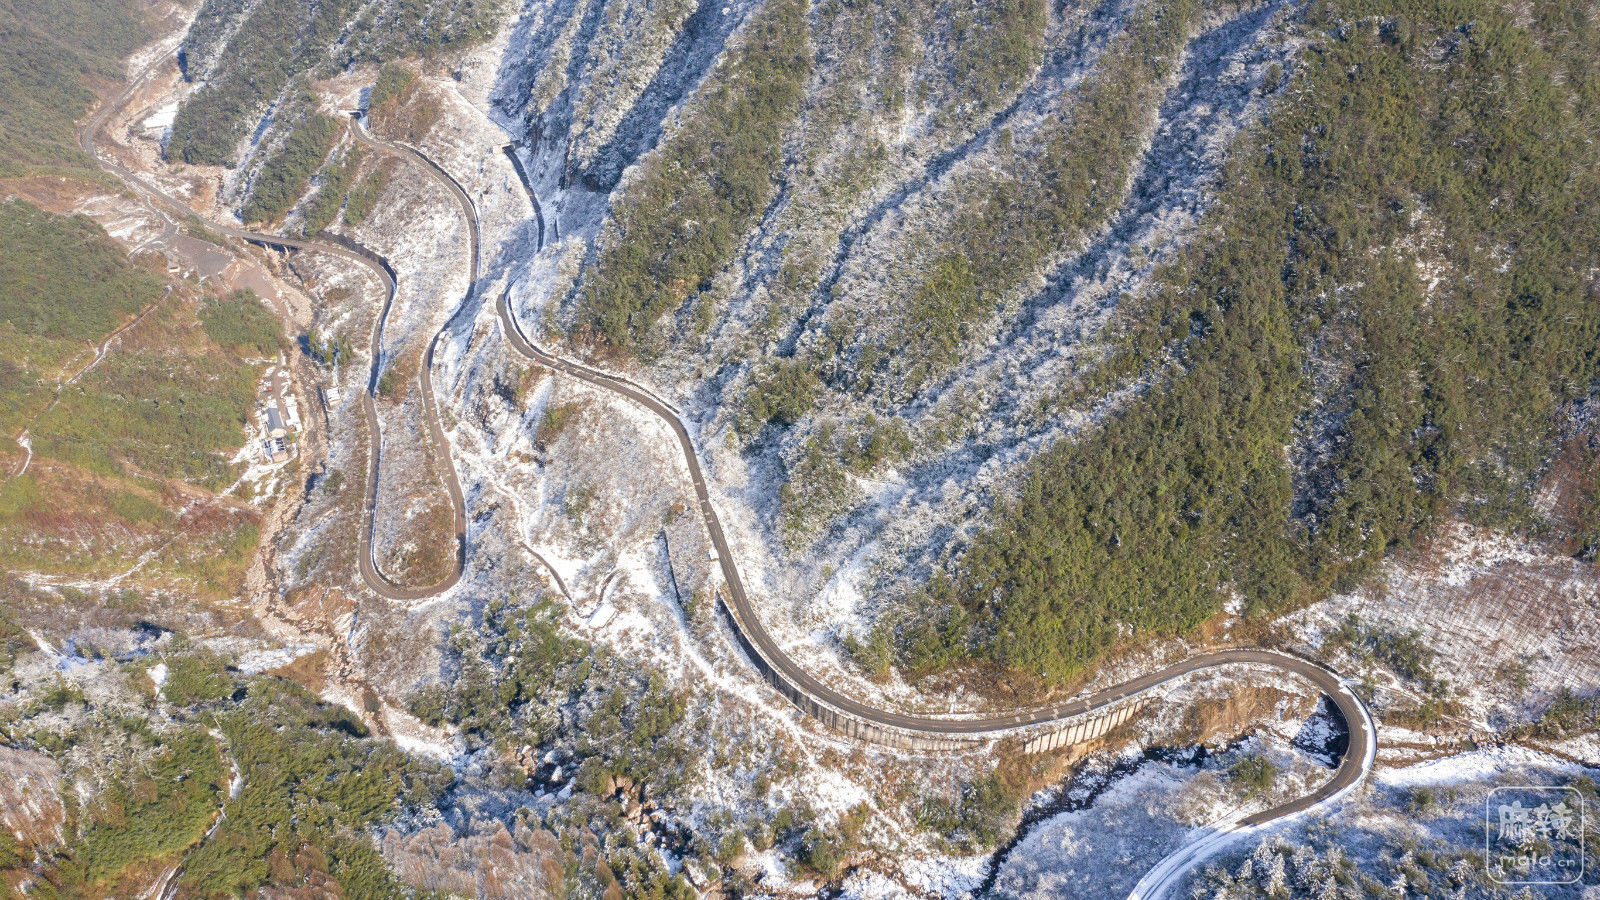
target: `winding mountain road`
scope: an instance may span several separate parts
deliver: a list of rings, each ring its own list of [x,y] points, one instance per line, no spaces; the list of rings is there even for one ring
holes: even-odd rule
[[[382,309],[375,320],[369,344],[371,359],[367,389],[361,396],[368,434],[368,463],[364,488],[365,525],[360,532],[358,556],[361,578],[375,593],[392,600],[407,601],[432,597],[456,585],[464,570],[466,551],[465,502],[450,454],[450,447],[439,420],[431,376],[433,358],[443,327],[429,343],[418,377],[428,433],[440,464],[441,478],[452,506],[456,548],[452,571],[435,584],[409,587],[385,575],[374,556],[377,495],[382,435],[376,404],[382,359],[381,338],[397,292],[396,273],[383,257],[347,239],[337,242],[315,239],[300,239],[251,231],[209,220],[114,159],[99,155],[96,142],[108,119],[127,104],[144,85],[176,56],[176,49],[153,62],[123,93],[90,116],[78,136],[83,151],[133,190],[182,219],[197,218],[215,232],[244,241],[287,250],[319,252],[335,256],[367,268],[384,287],[385,297]],[[470,299],[478,271],[478,243],[474,216],[470,280],[466,299]],[[355,139],[384,152],[404,154],[402,149],[369,139],[356,126]]]
[[[1028,730],[1038,730],[1151,698],[1152,692],[1197,672],[1222,667],[1267,667],[1306,681],[1332,701],[1349,730],[1349,745],[1332,776],[1310,794],[1213,827],[1203,839],[1187,844],[1145,877],[1133,896],[1147,900],[1160,896],[1202,855],[1232,837],[1333,804],[1357,786],[1370,770],[1376,751],[1376,729],[1364,705],[1336,673],[1317,662],[1282,652],[1249,648],[1231,648],[1202,653],[1162,669],[1079,698],[1011,712],[965,716],[924,716],[875,707],[842,693],[817,680],[792,660],[765,628],[748,595],[709,490],[694,441],[676,409],[648,389],[625,378],[546,351],[525,335],[504,292],[496,302],[497,313],[510,348],[533,362],[632,401],[658,417],[674,433],[724,582],[727,614],[735,635],[762,675],[803,709],[837,724],[842,720],[869,726],[849,733],[881,739],[886,732],[950,741],[984,741]],[[266,235],[213,223],[206,224],[225,235],[274,247],[330,253],[369,268],[387,287],[385,306],[374,327],[372,368],[364,401],[371,440],[366,501],[367,526],[362,535],[361,576],[377,594],[406,601],[436,595],[459,581],[465,558],[465,507],[434,400],[430,371],[443,329],[436,333],[424,357],[420,378],[428,431],[444,456],[445,484],[455,505],[458,560],[455,572],[439,584],[407,588],[386,578],[371,559],[378,471],[378,424],[374,403],[379,370],[378,343],[395,291],[395,275],[386,260],[358,246]],[[475,204],[460,184],[439,165],[415,149],[375,140],[355,125],[355,139],[371,148],[408,158],[449,191],[465,219],[470,240],[471,272],[465,302],[473,297],[479,275],[480,231]],[[100,159],[101,164],[137,189],[182,215],[195,214],[111,159]],[[109,114],[135,92],[137,81],[117,104],[108,104],[83,131],[83,148],[95,157],[94,140]]]

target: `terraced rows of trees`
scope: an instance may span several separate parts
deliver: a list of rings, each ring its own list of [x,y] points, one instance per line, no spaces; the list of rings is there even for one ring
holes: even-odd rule
[[[812,159],[804,160],[805,178],[786,170],[785,140],[800,139],[809,158],[844,132],[862,142],[861,158],[842,175],[858,191],[882,162],[871,150],[872,131],[862,127],[861,94],[871,95],[888,110],[902,110],[911,91],[940,104],[937,128],[956,129],[1015,95],[1042,57],[1047,16],[1045,4],[1032,1],[927,3],[913,1],[886,5],[773,3],[758,9],[728,60],[713,71],[682,122],[673,125],[662,147],[649,156],[613,206],[613,219],[578,295],[578,324],[621,353],[652,353],[650,332],[663,317],[692,305],[736,256],[774,197],[813,176],[824,183],[832,177],[811,170]],[[814,286],[818,272],[786,266],[785,280]],[[824,80],[812,82],[819,55],[828,67]],[[702,330],[713,310],[707,307],[695,324]],[[821,44],[837,47],[838,59],[817,49]],[[796,129],[804,106],[806,122]]]
[[[1211,230],[1162,276],[1162,289],[1122,310],[1114,357],[1102,368],[1102,388],[1169,351],[1176,356],[1154,385],[1094,432],[1039,456],[1022,490],[972,546],[953,577],[934,580],[923,609],[897,627],[902,660],[921,671],[979,657],[1053,680],[1070,678],[1118,642],[1121,625],[1138,636],[1182,633],[1219,611],[1230,591],[1242,593],[1252,614],[1278,613],[1356,583],[1387,553],[1414,543],[1447,515],[1538,532],[1530,487],[1552,451],[1562,405],[1593,394],[1600,361],[1600,291],[1594,275],[1600,238],[1600,172],[1596,152],[1600,24],[1585,7],[1557,4],[1537,7],[1521,25],[1495,3],[1418,0],[1379,8],[1361,0],[1317,0],[1305,12],[1314,36],[1283,99],[1261,126],[1238,141]],[[1443,267],[1441,282],[1424,283],[1423,265]]]
[[[580,301],[584,322],[616,347],[629,348],[665,313],[680,306],[725,264],[777,191],[773,175],[781,162],[784,129],[798,113],[810,60],[806,52],[805,0],[776,0],[758,11],[745,39],[689,124],[677,130],[646,163],[637,188],[629,191],[615,204],[613,232],[593,271],[588,275]]]
[[[1288,83],[1274,67],[1260,90],[1276,97],[1266,120],[1236,139],[1209,222],[1148,296],[1124,299],[1106,357],[1072,396],[1081,401],[1152,375],[1131,403],[1087,436],[1044,453],[963,558],[888,624],[902,663],[924,672],[979,658],[1056,682],[1074,677],[1122,639],[1183,633],[1216,614],[1235,591],[1253,615],[1279,613],[1356,584],[1387,554],[1414,544],[1447,515],[1538,533],[1530,490],[1553,451],[1562,406],[1593,394],[1600,334],[1596,265],[1595,59],[1600,43],[1592,11],[1571,4],[1543,8],[1523,21],[1488,3],[1413,2],[1384,10],[1356,0],[1319,0],[1294,16],[1312,46],[1296,56]],[[951,189],[952,222],[935,236],[935,255],[889,323],[889,340],[842,361],[855,322],[798,356],[758,363],[740,422],[747,432],[804,421],[827,388],[860,392],[883,367],[902,374],[908,392],[958,361],[1008,290],[1115,214],[1152,114],[1203,11],[1183,1],[1140,5],[1056,120],[1045,124],[991,176],[981,171]],[[728,107],[722,69],[624,190],[578,293],[578,320],[618,351],[654,356],[664,331],[703,333],[716,310],[695,307],[742,249],[775,197],[798,203],[829,115],[822,101],[756,106],[749,133],[781,135],[801,159],[726,138],[720,126],[746,114]],[[783,531],[805,544],[826,521],[850,508],[847,428],[820,420],[787,456]],[[1037,60],[1027,4],[1006,8],[1008,44],[972,64],[991,98],[1013,95]],[[788,247],[767,286],[775,296],[768,322],[814,303],[826,247]],[[813,68],[753,67],[736,54],[726,71],[753,96],[781,98]],[[834,195],[804,196],[823,215],[852,194],[841,178]],[[775,18],[757,18],[748,31],[757,45]],[[663,329],[663,316],[694,312]]]
[[[252,186],[250,197],[241,209],[241,215],[246,222],[260,223],[278,220],[293,207],[308,188],[312,177],[323,165],[341,133],[341,125],[328,116],[312,111],[297,123],[284,141],[263,164]],[[327,180],[337,185],[343,172],[342,168],[337,174],[330,172]]]
[[[896,360],[910,391],[956,362],[978,326],[993,317],[1007,294],[1063,247],[1072,247],[1116,210],[1147,132],[1199,11],[1190,3],[1180,1],[1142,5],[1088,81],[1070,101],[1066,121],[1048,123],[1026,148],[1019,148],[997,171],[977,172],[953,189],[954,222],[938,241],[944,251],[931,261],[899,311],[898,323],[875,356]]]
[[[180,106],[167,150],[169,157],[193,164],[234,165],[237,148],[272,103],[280,99],[297,76],[325,77],[358,62],[378,62],[411,55],[427,55],[487,38],[497,22],[499,7],[497,0],[332,0],[315,4],[297,0],[264,0],[254,4],[239,0],[206,0],[185,43],[186,59],[193,77],[205,77],[205,84]]]
[[[233,167],[248,137],[264,150],[249,163],[248,190],[239,211],[251,223],[278,223],[316,184],[320,189],[306,211],[302,229],[312,235],[342,219],[349,225],[362,221],[386,183],[386,174],[362,173],[363,158],[357,153],[334,154],[341,141],[339,124],[320,112],[309,80],[334,75],[357,63],[384,62],[373,96],[374,112],[386,116],[413,76],[394,59],[423,56],[470,45],[491,35],[498,22],[500,0],[338,0],[310,4],[300,0],[206,0],[185,38],[182,59],[187,77],[202,84],[180,104],[165,152],[170,160]]]

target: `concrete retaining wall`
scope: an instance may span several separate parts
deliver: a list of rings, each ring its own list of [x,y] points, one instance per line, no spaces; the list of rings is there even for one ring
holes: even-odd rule
[[[1029,736],[1023,747],[1023,753],[1034,753],[1045,752],[1099,738],[1130,719],[1155,698],[1141,697],[1050,725],[1046,731],[1036,732]]]
[[[766,681],[808,715],[847,737],[900,749],[927,751],[950,750],[976,747],[1021,732],[1025,729],[964,734],[937,734],[910,731],[869,722],[822,703],[793,684],[756,649],[719,592],[717,602],[739,644]],[[1067,719],[1030,729],[1023,747],[1023,753],[1040,753],[1099,738],[1131,718],[1153,698],[1142,697]]]

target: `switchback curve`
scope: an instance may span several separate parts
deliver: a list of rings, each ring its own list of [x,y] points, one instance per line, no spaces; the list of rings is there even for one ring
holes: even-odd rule
[[[395,272],[386,259],[351,240],[299,239],[255,232],[208,220],[113,159],[100,157],[95,144],[108,118],[128,103],[138,90],[163,66],[175,57],[176,49],[153,61],[122,94],[89,117],[78,135],[81,148],[92,159],[131,188],[181,218],[195,217],[217,233],[244,241],[287,250],[322,252],[351,261],[369,270],[385,288],[384,305],[375,320],[370,342],[371,361],[367,389],[361,396],[368,430],[368,461],[362,506],[366,521],[360,532],[358,556],[361,577],[371,590],[391,600],[408,601],[429,598],[452,588],[463,575],[466,555],[465,502],[439,417],[432,387],[431,362],[443,328],[431,340],[418,375],[426,423],[441,463],[442,478],[453,509],[455,537],[455,562],[451,572],[435,584],[409,587],[389,578],[376,563],[373,550],[375,532],[381,433],[375,402],[380,372],[380,350],[382,333],[393,304],[397,288]],[[472,268],[467,297],[471,297],[478,270],[476,223],[474,216]],[[364,140],[358,129],[357,140]]]
[[[1251,814],[1228,829],[1256,828],[1334,803],[1357,786],[1371,768],[1376,748],[1376,731],[1364,705],[1335,672],[1317,662],[1280,652],[1246,647],[1211,651],[1078,699],[997,715],[930,717],[876,708],[847,696],[818,681],[787,656],[765,628],[748,597],[731,548],[713,505],[694,442],[678,413],[649,390],[626,379],[542,350],[523,333],[504,293],[497,299],[497,310],[508,344],[518,353],[543,366],[622,396],[648,409],[669,427],[678,441],[702,517],[716,555],[727,596],[724,608],[741,644],[766,679],[808,712],[825,711],[871,727],[871,736],[891,732],[947,741],[984,741],[1057,724],[1144,699],[1159,688],[1199,671],[1227,666],[1270,667],[1307,680],[1332,701],[1349,728],[1349,745],[1333,776],[1309,795]],[[475,204],[451,175],[416,149],[378,142],[356,129],[357,141],[414,159],[449,190],[467,220],[472,262],[467,298],[472,298],[478,276],[479,232]],[[218,231],[249,241],[288,248],[318,250],[347,258],[380,272],[392,302],[395,278],[385,262],[348,247],[263,235],[223,226]],[[363,574],[380,594],[412,600],[442,592],[460,578],[461,567],[442,585],[407,590],[390,584],[370,563],[370,542],[362,554]],[[102,164],[183,215],[193,213],[113,162],[101,159]],[[428,349],[422,376],[431,429],[438,427],[428,372],[440,334],[436,334]],[[460,562],[465,556],[464,503],[460,502],[452,464],[446,466],[457,503]],[[103,110],[84,132],[84,147],[93,156],[93,139],[108,113]],[[376,421],[372,406],[372,382],[365,398],[376,443]],[[376,451],[373,447],[369,486],[376,484]],[[441,448],[449,451],[440,431],[435,432]]]

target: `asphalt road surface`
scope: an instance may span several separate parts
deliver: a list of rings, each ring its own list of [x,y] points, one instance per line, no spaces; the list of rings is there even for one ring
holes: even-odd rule
[[[434,585],[406,586],[388,577],[377,564],[373,551],[380,458],[381,431],[375,401],[378,386],[381,337],[396,294],[395,273],[385,259],[351,241],[332,242],[314,239],[299,239],[250,231],[208,220],[113,159],[100,157],[95,144],[107,120],[130,101],[133,96],[175,54],[168,54],[151,65],[128,89],[89,118],[79,134],[80,145],[89,156],[136,191],[181,219],[197,218],[214,231],[233,238],[282,249],[326,253],[365,267],[385,286],[384,306],[375,321],[369,345],[372,358],[367,388],[361,397],[368,429],[368,465],[364,489],[365,526],[360,530],[359,567],[362,580],[376,593],[392,600],[407,601],[432,597],[454,586],[463,575],[466,553],[465,503],[437,410],[431,376],[434,353],[443,330],[433,335],[418,376],[426,423],[453,512],[455,559],[451,572]],[[476,217],[470,216],[473,238],[468,300],[478,273]],[[386,152],[415,156],[419,154],[368,139],[356,128],[357,140]]]
[[[657,414],[675,433],[689,471],[694,493],[721,569],[731,611],[739,629],[767,665],[809,697],[865,722],[931,736],[996,735],[1072,718],[1122,703],[1195,672],[1224,666],[1245,665],[1273,667],[1305,679],[1332,700],[1350,731],[1349,747],[1333,777],[1312,794],[1252,817],[1259,822],[1307,809],[1362,779],[1375,738],[1359,699],[1343,685],[1339,676],[1319,663],[1276,651],[1244,648],[1210,651],[1082,698],[1011,713],[958,718],[919,716],[877,708],[839,693],[808,674],[784,653],[761,623],[747,595],[731,549],[713,505],[692,439],[682,421],[660,400],[628,380],[546,352],[526,338],[502,294],[496,307],[512,346],[524,356],[561,373],[622,395]]]
[[[1366,776],[1376,752],[1376,734],[1365,707],[1334,672],[1317,662],[1276,651],[1242,648],[1211,651],[1081,698],[1008,713],[947,717],[922,716],[878,708],[845,695],[820,682],[790,659],[767,631],[750,600],[711,497],[693,440],[674,408],[646,388],[622,377],[544,351],[525,336],[504,294],[497,300],[497,311],[510,346],[521,355],[551,369],[629,399],[656,414],[673,432],[690,476],[694,495],[721,570],[731,619],[760,664],[795,691],[822,705],[872,725],[928,736],[987,738],[1074,718],[1126,702],[1198,671],[1227,666],[1271,667],[1307,681],[1333,702],[1349,730],[1349,745],[1332,777],[1310,794],[1218,827],[1212,837],[1218,839],[1309,811],[1344,795]],[[367,267],[386,285],[388,295],[373,334],[374,363],[364,400],[371,440],[367,493],[368,526],[362,533],[361,575],[379,595],[402,600],[420,599],[445,591],[459,580],[466,553],[464,503],[437,412],[430,373],[441,330],[430,343],[420,377],[429,431],[443,456],[446,485],[455,508],[458,559],[455,572],[438,585],[408,588],[391,582],[373,565],[371,547],[376,497],[378,425],[373,399],[377,377],[376,347],[394,294],[394,275],[387,262],[360,247],[260,234],[208,222],[208,226],[226,235],[271,246],[329,253]],[[409,158],[450,191],[467,223],[471,245],[471,269],[467,300],[473,296],[479,271],[479,226],[471,196],[442,168],[415,149],[375,140],[356,128],[355,139],[376,149]],[[1184,855],[1193,855],[1203,840],[1168,858],[1135,896],[1154,897],[1188,867]],[[102,159],[101,163],[126,182],[184,217],[195,213],[113,161]],[[82,134],[83,149],[95,157],[94,138],[112,111],[124,104],[132,89],[92,118]]]

